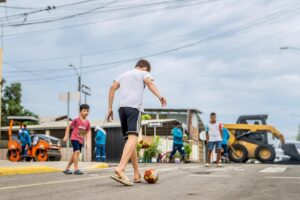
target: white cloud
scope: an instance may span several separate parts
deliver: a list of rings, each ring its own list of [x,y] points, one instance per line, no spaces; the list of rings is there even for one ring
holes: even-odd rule
[[[153,65],[153,74],[160,89],[169,98],[169,107],[192,107],[205,111],[204,118],[207,119],[207,113],[214,111],[218,112],[222,121],[233,123],[240,114],[270,113],[270,122],[281,129],[290,136],[297,133],[297,118],[290,114],[299,112],[300,107],[290,108],[297,104],[300,96],[298,87],[300,80],[299,60],[300,52],[286,51],[280,51],[278,47],[287,45],[300,46],[299,31],[298,24],[300,16],[296,14],[288,18],[284,16],[279,20],[256,27],[248,31],[224,38],[214,39],[184,50],[150,58]],[[99,23],[71,29],[63,29],[32,37],[6,41],[5,60],[15,60],[32,59],[71,55],[88,52],[99,51],[164,39],[163,41],[152,44],[110,53],[87,56],[83,57],[83,65],[89,65],[114,61],[142,56],[180,46],[250,22],[271,13],[295,4],[293,0],[285,1],[276,0],[268,1],[247,1],[227,0],[214,3],[180,9],[172,11],[168,10],[126,19]],[[43,84],[27,82],[24,86],[24,103],[28,108],[41,115],[64,113],[65,105],[56,99],[59,92],[76,90],[76,78],[72,70],[68,72],[59,72],[67,76],[61,80],[75,84],[71,85],[52,81]],[[134,61],[109,69],[102,70],[96,68],[94,72],[82,75],[85,84],[92,86],[92,97],[88,100],[92,106],[91,118],[97,118],[104,117],[107,104],[107,91],[112,80],[122,72],[133,67]],[[48,62],[17,64],[32,69],[67,67],[71,61],[74,65],[79,66],[79,58],[68,59]],[[147,91],[145,98],[145,105],[149,107],[159,107],[159,102]],[[9,29],[10,34],[37,29],[42,27],[47,29],[47,25],[16,29]],[[48,4],[31,0],[33,5],[38,2],[37,8]],[[20,79],[37,78],[25,74]],[[74,102],[72,114],[76,115],[76,104]],[[49,76],[55,76],[56,72],[45,74]],[[279,112],[273,112],[281,108],[286,108]],[[84,18],[88,21],[98,19]],[[99,20],[103,19],[103,15],[99,15]],[[79,18],[73,21],[83,22]],[[7,79],[12,80],[16,79],[8,76]],[[6,65],[4,71],[10,70]],[[25,5],[14,2],[14,5]],[[186,35],[178,36],[185,33],[191,33]]]

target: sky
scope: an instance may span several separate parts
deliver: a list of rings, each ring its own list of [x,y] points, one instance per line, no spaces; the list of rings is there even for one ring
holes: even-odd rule
[[[80,0],[39,1],[35,0],[8,0],[7,4],[0,5],[0,22],[3,28],[2,44],[4,51],[3,77],[10,83],[22,82],[22,104],[28,109],[41,116],[54,116],[67,114],[67,103],[59,100],[58,94],[77,91],[77,77],[75,71],[69,65],[74,65],[79,73],[81,65],[82,82],[91,88],[92,95],[86,99],[91,107],[90,119],[104,119],[106,112],[109,86],[120,73],[132,69],[139,58],[147,58],[153,66],[152,74],[159,89],[168,100],[168,108],[195,108],[202,111],[201,119],[206,123],[210,112],[216,112],[219,120],[225,123],[234,123],[239,115],[252,114],[269,114],[268,123],[279,129],[290,141],[297,135],[300,118],[300,89],[300,52],[295,49],[279,50],[284,46],[300,48],[299,26],[300,16],[300,2],[296,0],[254,0],[250,1],[228,0],[142,0],[125,0],[121,1],[97,0],[84,1]],[[147,90],[144,99],[144,107],[160,108],[159,101]],[[71,104],[71,116],[76,117],[78,102],[74,100]],[[117,112],[118,96],[113,107]],[[57,7],[45,12],[46,6]]]

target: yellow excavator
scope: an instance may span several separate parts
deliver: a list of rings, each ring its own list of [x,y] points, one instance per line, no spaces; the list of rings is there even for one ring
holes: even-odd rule
[[[291,157],[292,160],[300,161],[300,156],[294,144],[286,144],[283,134],[275,128],[271,126],[266,123],[268,116],[266,115],[244,115],[239,117],[236,124],[224,124],[224,127],[228,129],[230,134],[230,138],[228,142],[229,152],[229,157],[231,161],[236,162],[246,162],[250,159],[256,159],[263,163],[270,162],[274,162],[276,155],[275,150],[273,145],[269,143],[269,140],[273,138],[277,138],[280,142],[285,154]]]

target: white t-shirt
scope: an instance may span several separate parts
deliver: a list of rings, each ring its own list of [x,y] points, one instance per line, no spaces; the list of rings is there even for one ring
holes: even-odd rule
[[[219,122],[214,122],[216,123],[212,124],[209,122],[206,126],[206,132],[208,132],[209,137],[209,141],[213,142],[218,141],[222,141],[222,138],[220,134],[220,130],[221,132],[223,128],[223,124]]]
[[[130,107],[135,108],[141,111],[143,111],[143,100],[145,84],[144,81],[147,78],[151,78],[153,81],[153,79],[149,72],[144,71],[136,69],[135,69],[128,71],[120,75],[115,81],[119,82],[120,86],[119,98],[120,100],[119,106],[122,107]]]

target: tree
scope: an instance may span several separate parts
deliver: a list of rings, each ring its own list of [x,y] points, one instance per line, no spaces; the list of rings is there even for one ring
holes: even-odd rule
[[[151,115],[147,114],[143,114],[142,116],[142,120],[151,120],[152,119]]]
[[[5,81],[3,81],[4,88],[2,92],[2,107],[1,105],[2,113],[2,119],[1,124],[5,126],[5,125],[9,125],[8,124],[7,116],[38,116],[26,109],[21,105],[22,92],[22,88],[20,83],[13,83],[9,85],[5,85]]]

